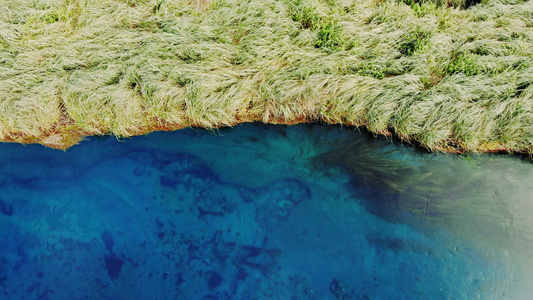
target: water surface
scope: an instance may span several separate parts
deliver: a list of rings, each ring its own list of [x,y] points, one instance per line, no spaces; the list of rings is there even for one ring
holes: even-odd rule
[[[383,138],[373,138],[348,128],[302,125],[289,127],[248,124],[211,133],[196,129],[152,134],[120,141],[114,138],[91,138],[65,152],[34,145],[0,144],[0,289],[3,299],[476,299],[522,299],[532,293],[533,203],[533,165],[511,156],[422,154],[409,146],[395,144]]]

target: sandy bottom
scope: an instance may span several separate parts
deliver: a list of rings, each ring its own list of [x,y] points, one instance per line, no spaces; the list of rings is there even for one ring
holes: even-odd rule
[[[65,152],[32,145],[1,144],[0,153],[0,298],[5,299],[478,299],[518,299],[532,294],[533,258],[533,198],[533,165],[509,156],[455,156],[417,153],[412,147],[391,144],[388,140],[370,138],[345,128],[303,125],[289,127],[248,124],[214,133],[192,129],[161,133],[119,141],[113,137],[87,140]]]

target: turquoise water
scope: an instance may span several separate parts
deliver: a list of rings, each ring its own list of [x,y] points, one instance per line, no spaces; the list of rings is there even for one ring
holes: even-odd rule
[[[248,124],[211,133],[193,129],[153,134],[119,141],[113,137],[89,139],[65,152],[34,145],[0,144],[0,299],[526,299],[533,291],[533,200],[533,165],[514,157],[491,155],[458,156],[420,153],[412,147],[400,145],[347,128],[303,125],[289,127]]]

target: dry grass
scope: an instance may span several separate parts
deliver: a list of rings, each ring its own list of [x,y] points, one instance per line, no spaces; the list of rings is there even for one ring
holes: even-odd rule
[[[500,150],[533,153],[533,1],[514,0],[450,1],[365,0],[361,1],[275,0],[2,0],[0,8],[0,139],[5,140],[43,142],[52,135],[107,134],[130,136],[156,129],[169,129],[187,126],[220,127],[255,120],[274,123],[318,120],[367,127],[373,132],[396,135],[407,141],[416,141],[428,149],[450,151],[460,150],[475,151]]]

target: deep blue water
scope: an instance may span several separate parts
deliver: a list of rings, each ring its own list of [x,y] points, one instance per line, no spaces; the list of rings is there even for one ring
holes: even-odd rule
[[[113,137],[88,139],[65,152],[34,145],[0,144],[0,299],[525,299],[533,293],[533,164],[508,156],[486,155],[459,156],[418,153],[413,147],[395,144],[383,138],[372,138],[348,128],[302,125],[289,127],[248,124],[211,133],[196,129],[156,133],[120,141]]]

